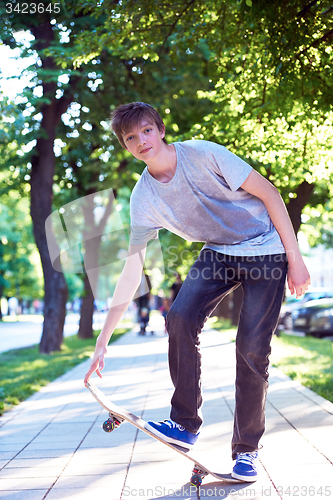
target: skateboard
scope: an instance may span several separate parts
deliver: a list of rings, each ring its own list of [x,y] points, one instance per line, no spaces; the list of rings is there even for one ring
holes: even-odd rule
[[[146,423],[144,420],[123,408],[117,406],[98,388],[91,382],[87,382],[87,386],[93,396],[96,400],[105,410],[109,412],[109,418],[103,424],[103,430],[107,432],[111,432],[118,427],[125,421],[126,421],[133,425],[156,440],[162,443],[193,462],[195,464],[192,473],[190,481],[190,484],[198,488],[201,484],[204,477],[210,475],[219,480],[224,482],[239,483],[243,481],[234,478],[229,474],[223,474],[212,471],[199,462],[192,454],[191,451],[180,446],[169,443],[151,432],[145,427]]]

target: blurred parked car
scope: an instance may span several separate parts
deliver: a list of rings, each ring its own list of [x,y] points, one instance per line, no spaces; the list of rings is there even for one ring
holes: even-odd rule
[[[287,296],[284,303],[282,305],[280,314],[279,323],[278,329],[282,329],[293,330],[293,318],[292,313],[300,308],[307,302],[312,300],[316,300],[324,298],[333,298],[333,289],[328,288],[324,287],[313,287],[306,292],[303,296],[297,299],[295,296]]]
[[[333,298],[325,298],[321,299],[308,301],[299,308],[292,311],[293,329],[298,330],[303,332],[307,335],[311,335],[317,337],[321,337],[333,335]]]

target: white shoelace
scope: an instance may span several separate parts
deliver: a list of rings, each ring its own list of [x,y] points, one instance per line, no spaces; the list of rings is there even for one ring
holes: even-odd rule
[[[168,420],[164,420],[164,423],[170,427],[171,428],[176,428],[180,430],[180,431],[184,431],[185,429],[184,427],[179,424],[177,424],[177,423],[167,419]]]
[[[246,464],[253,465],[256,460],[258,456],[256,452],[246,452],[242,453],[242,452],[237,454],[237,461],[241,461],[241,462]]]

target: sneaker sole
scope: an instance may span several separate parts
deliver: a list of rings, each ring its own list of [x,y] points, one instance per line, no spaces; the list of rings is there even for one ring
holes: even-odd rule
[[[253,482],[257,481],[258,477],[258,475],[254,476],[246,476],[242,475],[232,472],[231,475],[234,479],[237,479],[246,482]]]
[[[190,451],[191,449],[194,445],[192,445],[183,441],[177,440],[167,436],[161,433],[153,427],[146,423],[144,427],[147,430],[167,443],[175,445],[185,449],[185,450]]]

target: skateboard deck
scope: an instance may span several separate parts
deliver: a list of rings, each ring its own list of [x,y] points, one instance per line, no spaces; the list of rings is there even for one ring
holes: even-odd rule
[[[195,464],[190,482],[195,486],[200,486],[203,477],[210,475],[219,480],[224,482],[239,483],[243,481],[234,478],[229,474],[223,474],[212,471],[198,461],[196,457],[188,450],[177,445],[171,444],[151,432],[147,429],[145,427],[146,422],[144,420],[123,408],[116,405],[97,387],[90,381],[87,382],[87,386],[93,396],[96,400],[105,410],[109,412],[110,420],[103,424],[103,429],[109,431],[120,425],[121,421],[126,421],[133,425],[143,432],[172,449],[176,452],[190,460]],[[115,426],[111,425],[112,417],[116,417],[117,421]],[[112,428],[108,426],[109,421]]]

